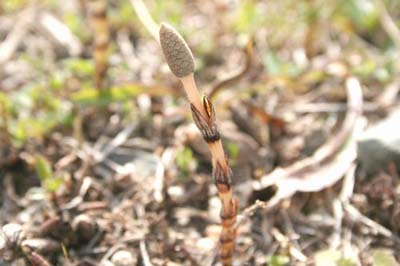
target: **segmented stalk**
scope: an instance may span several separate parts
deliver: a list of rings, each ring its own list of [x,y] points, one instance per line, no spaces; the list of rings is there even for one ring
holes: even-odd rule
[[[234,244],[236,233],[234,226],[237,217],[238,201],[233,197],[232,186],[232,172],[226,159],[221,140],[216,123],[215,111],[213,105],[207,95],[201,98],[195,83],[193,75],[194,69],[194,60],[191,51],[182,37],[170,26],[162,24],[160,30],[160,43],[167,62],[173,74],[179,78],[183,84],[190,103],[193,119],[196,125],[199,129],[208,145],[212,156],[212,165],[213,167],[212,174],[222,205],[220,214],[222,229],[220,237],[220,260],[224,266],[232,266],[234,251]]]
[[[107,14],[107,0],[89,0],[90,22],[93,33],[93,50],[92,54],[94,61],[95,66],[94,75],[94,82],[97,89],[105,89],[105,79],[107,71],[108,65],[109,50],[110,44],[110,37],[108,21]]]

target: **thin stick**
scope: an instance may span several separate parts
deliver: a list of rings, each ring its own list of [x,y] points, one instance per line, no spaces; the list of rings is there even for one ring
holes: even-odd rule
[[[232,186],[232,173],[225,156],[219,132],[217,128],[216,121],[215,111],[210,99],[206,96],[200,98],[200,94],[195,82],[193,74],[194,70],[194,61],[192,53],[183,38],[171,27],[162,23],[160,30],[160,43],[169,66],[171,70],[181,81],[184,87],[191,106],[192,115],[195,123],[199,129],[208,145],[211,153],[213,166],[212,173],[214,180],[222,206],[220,215],[221,219],[222,229],[220,237],[220,251],[219,255],[223,266],[232,266],[234,251],[234,244],[236,236],[236,229],[234,226],[236,222],[238,201],[233,197]]]
[[[400,48],[400,29],[399,29],[387,10],[383,1],[381,0],[376,0],[377,7],[381,14],[380,18],[380,22],[381,22],[383,28],[392,40],[395,45],[399,50]]]
[[[354,206],[347,202],[343,204],[345,210],[349,216],[350,219],[354,221],[358,221],[367,226],[375,230],[375,232],[393,240],[396,244],[400,244],[400,238],[393,234],[390,230],[378,223],[372,220],[358,211],[358,209],[354,207]]]
[[[182,83],[188,99],[196,108],[196,109],[200,111],[202,116],[207,117],[207,115],[204,109],[203,105],[200,100],[201,99],[200,94],[195,83],[194,76],[193,74],[189,74],[189,75],[180,79]]]
[[[144,240],[141,240],[140,243],[140,250],[142,258],[142,261],[145,266],[151,266],[154,264],[152,264],[149,256],[147,251],[146,244]]]
[[[153,37],[157,40],[158,40],[159,37],[158,32],[158,26],[150,14],[146,6],[142,0],[130,0],[131,3],[139,19]]]
[[[221,80],[219,80],[213,85],[208,94],[210,99],[214,99],[215,95],[222,89],[234,84],[244,77],[248,73],[252,66],[253,62],[253,36],[248,36],[247,46],[243,49],[246,57],[245,65],[240,67],[240,69],[236,70],[228,76]]]
[[[110,44],[110,37],[108,21],[107,14],[107,2],[104,0],[89,0],[90,18],[91,26],[93,30],[93,56],[95,65],[94,78],[95,85],[97,89],[105,89],[105,79],[107,71],[108,65],[109,50]]]
[[[32,6],[21,12],[21,13],[16,20],[13,28],[7,36],[5,40],[0,43],[0,65],[4,64],[11,59],[29,29],[29,25],[31,24],[34,19],[36,11],[34,4]]]

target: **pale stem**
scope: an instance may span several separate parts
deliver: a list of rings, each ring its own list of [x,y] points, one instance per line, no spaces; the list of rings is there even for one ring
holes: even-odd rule
[[[198,109],[203,117],[208,118],[208,116],[201,101],[201,97],[198,89],[195,83],[194,77],[193,73],[189,75],[184,77],[180,79],[183,85],[188,98],[191,103]],[[224,170],[227,170],[228,165],[227,164],[225,158],[224,150],[223,149],[222,143],[220,140],[216,142],[209,144],[211,154],[215,159],[222,166]]]
[[[222,204],[225,210],[229,210],[231,207],[231,201],[233,196],[232,194],[232,190],[230,190],[224,193],[219,193]]]
[[[204,118],[208,118],[208,116],[200,99],[201,99],[198,89],[195,82],[193,73],[192,73],[180,79],[183,85],[185,91],[187,95],[188,99],[196,108],[201,114]]]
[[[225,161],[225,156],[221,140],[218,141],[213,143],[210,143],[209,145],[210,151],[215,160],[220,163],[220,164],[224,170],[227,170],[228,166],[226,160]]]

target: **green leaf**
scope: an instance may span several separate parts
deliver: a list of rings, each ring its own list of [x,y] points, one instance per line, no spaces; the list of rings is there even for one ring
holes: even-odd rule
[[[181,21],[182,19],[182,15],[184,12],[184,1],[182,0],[169,1],[161,0],[156,0],[155,3],[155,9],[150,11],[157,22],[158,21],[164,21],[166,20],[173,25],[182,25]],[[177,27],[178,31],[181,32],[183,31],[178,28],[180,27]]]
[[[394,266],[399,265],[394,257],[393,253],[391,250],[379,249],[373,251],[373,265],[376,266]]]
[[[108,90],[104,90],[102,93],[100,90],[93,88],[85,88],[71,95],[72,101],[79,104],[88,105],[95,105],[102,106],[107,105],[112,102],[119,101],[130,101],[134,97],[138,95],[147,91],[144,86],[138,85],[132,84],[134,85],[129,85],[114,87]]]
[[[4,1],[3,5],[5,10],[9,12],[11,12],[21,8],[25,7],[28,1],[26,0],[2,0]]]
[[[229,156],[229,158],[232,164],[234,165],[236,162],[239,152],[240,149],[238,144],[233,142],[227,142],[227,144],[226,145]]]
[[[66,66],[72,73],[82,77],[90,77],[93,75],[94,71],[94,65],[92,61],[93,60],[83,59],[69,59],[65,61]]]
[[[363,63],[355,67],[352,71],[355,75],[366,77],[372,76],[375,70],[376,70],[377,66],[376,62],[372,60],[365,60]]]
[[[270,75],[278,75],[282,73],[283,71],[282,63],[278,58],[275,53],[269,52],[264,56],[264,65],[265,65],[267,70]]]
[[[337,266],[354,266],[358,265],[354,262],[354,260],[350,258],[342,258],[337,262]]]
[[[1,92],[0,93],[0,128],[3,127],[7,127],[6,130],[9,131],[9,127],[8,123],[9,119],[11,106],[11,102],[7,95]]]
[[[63,74],[59,72],[55,72],[55,73],[51,75],[49,81],[49,85],[52,89],[57,90],[61,90],[64,86],[65,80],[66,80],[65,76],[61,75]]]
[[[197,163],[193,156],[192,150],[191,149],[187,147],[183,147],[182,149],[179,149],[176,155],[176,163],[177,165],[184,174],[186,176],[197,167]]]
[[[0,109],[4,109],[7,113],[11,107],[12,104],[10,100],[6,94],[2,92],[0,92],[0,104],[1,108]]]
[[[353,19],[357,25],[364,29],[369,30],[373,30],[379,23],[379,15],[376,7],[373,0],[353,0],[353,6],[351,14]]]
[[[52,179],[45,180],[43,185],[46,190],[46,191],[51,192],[55,192],[64,182],[65,181],[61,178],[50,178]]]
[[[341,252],[338,250],[337,250],[328,249],[319,251],[315,254],[315,258],[314,258],[316,266],[337,266],[337,262],[341,259]]]
[[[240,6],[239,9],[239,13],[237,18],[235,22],[236,30],[237,28],[238,32],[247,33],[249,32],[252,24],[255,24],[255,21],[257,17],[256,10],[257,12],[256,5],[256,4],[254,0],[245,0],[243,1],[242,1]]]
[[[272,256],[268,258],[268,265],[271,266],[284,266],[289,265],[290,261],[290,258],[288,256],[282,255],[272,255]]]
[[[36,155],[35,162],[36,171],[41,181],[43,182],[47,180],[52,179],[53,175],[53,174],[50,163],[48,161],[44,156],[40,155]]]
[[[315,266],[355,266],[358,264],[355,262],[356,258],[352,257],[344,257],[342,256],[342,252],[339,250],[327,249],[325,250],[321,250],[317,252],[314,256]]]
[[[85,18],[76,14],[76,12],[65,12],[63,18],[63,20],[67,27],[84,43],[90,40],[90,29],[87,27],[85,27],[86,23],[84,20]]]
[[[348,20],[358,29],[362,31],[372,31],[376,29],[379,25],[379,13],[377,9],[373,0],[342,0],[337,3],[338,10],[340,18],[344,20]]]
[[[13,137],[20,141],[24,141],[28,138],[32,138],[30,137],[37,138],[43,136],[43,135],[45,131],[43,124],[38,120],[34,118],[30,117],[26,118],[15,121],[15,123],[10,123],[10,131]]]
[[[38,175],[41,182],[42,187],[48,192],[54,192],[63,184],[64,180],[63,178],[58,178],[54,176],[51,166],[50,162],[43,156],[41,155],[36,155],[35,159],[36,159],[35,163],[36,171]]]

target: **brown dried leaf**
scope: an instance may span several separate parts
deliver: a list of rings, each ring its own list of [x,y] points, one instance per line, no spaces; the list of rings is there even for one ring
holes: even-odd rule
[[[255,183],[255,190],[258,191],[273,185],[277,186],[278,190],[272,199],[268,202],[267,207],[271,207],[278,203],[282,199],[290,197],[296,192],[313,192],[322,190],[335,184],[346,172],[350,167],[356,158],[357,152],[356,140],[358,135],[362,132],[365,122],[360,116],[362,108],[362,95],[361,86],[358,80],[354,78],[349,78],[346,82],[346,87],[348,98],[348,112],[341,128],[337,134],[321,147],[310,157],[300,161],[286,168],[278,168],[268,175],[263,177],[259,182]]]

